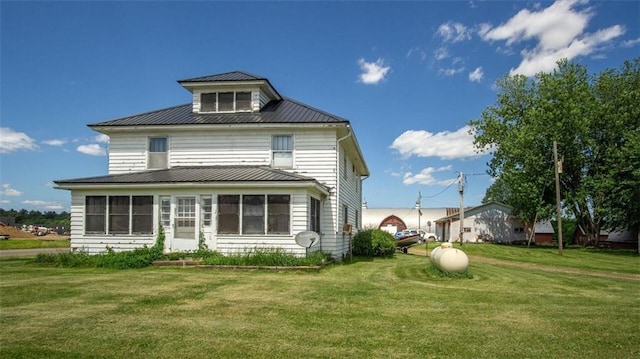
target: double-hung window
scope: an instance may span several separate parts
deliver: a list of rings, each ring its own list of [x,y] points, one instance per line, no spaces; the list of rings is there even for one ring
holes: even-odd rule
[[[293,137],[290,135],[274,135],[272,138],[272,166],[280,168],[289,168],[293,167]]]
[[[168,167],[168,141],[167,137],[150,137],[148,143],[148,156],[147,169],[163,169]]]
[[[320,234],[320,200],[312,197],[310,199],[310,211],[309,226],[309,230]]]

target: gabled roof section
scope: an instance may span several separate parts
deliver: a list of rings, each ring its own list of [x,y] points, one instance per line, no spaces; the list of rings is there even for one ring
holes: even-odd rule
[[[209,113],[201,114],[192,112],[192,104],[187,104],[102,122],[87,125],[92,128],[97,127],[134,126],[190,125],[225,124],[271,124],[338,123],[349,124],[348,120],[328,113],[291,99],[286,98],[281,100],[271,101],[258,112],[216,113]]]
[[[167,169],[91,177],[54,181],[61,188],[77,185],[114,185],[137,184],[179,184],[193,183],[211,184],[222,183],[243,184],[261,182],[279,183],[283,182],[292,183],[309,183],[324,187],[313,178],[265,166],[190,166],[186,167],[175,167]]]

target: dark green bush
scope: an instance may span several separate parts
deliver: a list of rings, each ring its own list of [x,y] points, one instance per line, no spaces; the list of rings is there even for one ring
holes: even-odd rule
[[[372,229],[360,231],[353,237],[352,242],[352,251],[354,256],[373,257],[372,234]]]
[[[390,233],[377,229],[370,229],[368,230],[360,231],[354,236],[352,244],[353,254],[357,256],[372,257],[378,257],[391,256],[395,253],[396,247],[396,241]]]

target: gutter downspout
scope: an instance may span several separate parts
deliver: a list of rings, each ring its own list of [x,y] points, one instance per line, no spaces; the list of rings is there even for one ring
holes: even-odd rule
[[[340,233],[339,229],[340,209],[340,201],[339,203],[340,195],[340,173],[341,175],[340,166],[340,143],[344,140],[352,136],[351,126],[347,123],[346,128],[349,133],[336,141],[336,202],[336,223],[335,221],[336,229],[336,241],[339,233]],[[344,243],[344,234],[343,236],[343,241]]]

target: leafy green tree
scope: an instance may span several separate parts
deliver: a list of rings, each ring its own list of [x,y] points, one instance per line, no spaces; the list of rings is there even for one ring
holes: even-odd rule
[[[639,214],[640,168],[638,131],[640,127],[640,58],[626,63],[621,71],[608,70],[596,76],[589,76],[584,66],[563,60],[558,62],[558,68],[550,73],[540,73],[533,78],[517,75],[504,77],[498,81],[499,91],[496,104],[485,108],[479,119],[470,121],[474,135],[474,144],[479,150],[493,153],[487,172],[497,179],[487,192],[486,200],[498,200],[512,206],[518,215],[531,224],[536,220],[553,218],[555,204],[553,144],[556,140],[562,160],[561,189],[564,211],[575,219],[586,233],[588,243],[597,242],[601,229],[631,229],[637,231]]]

